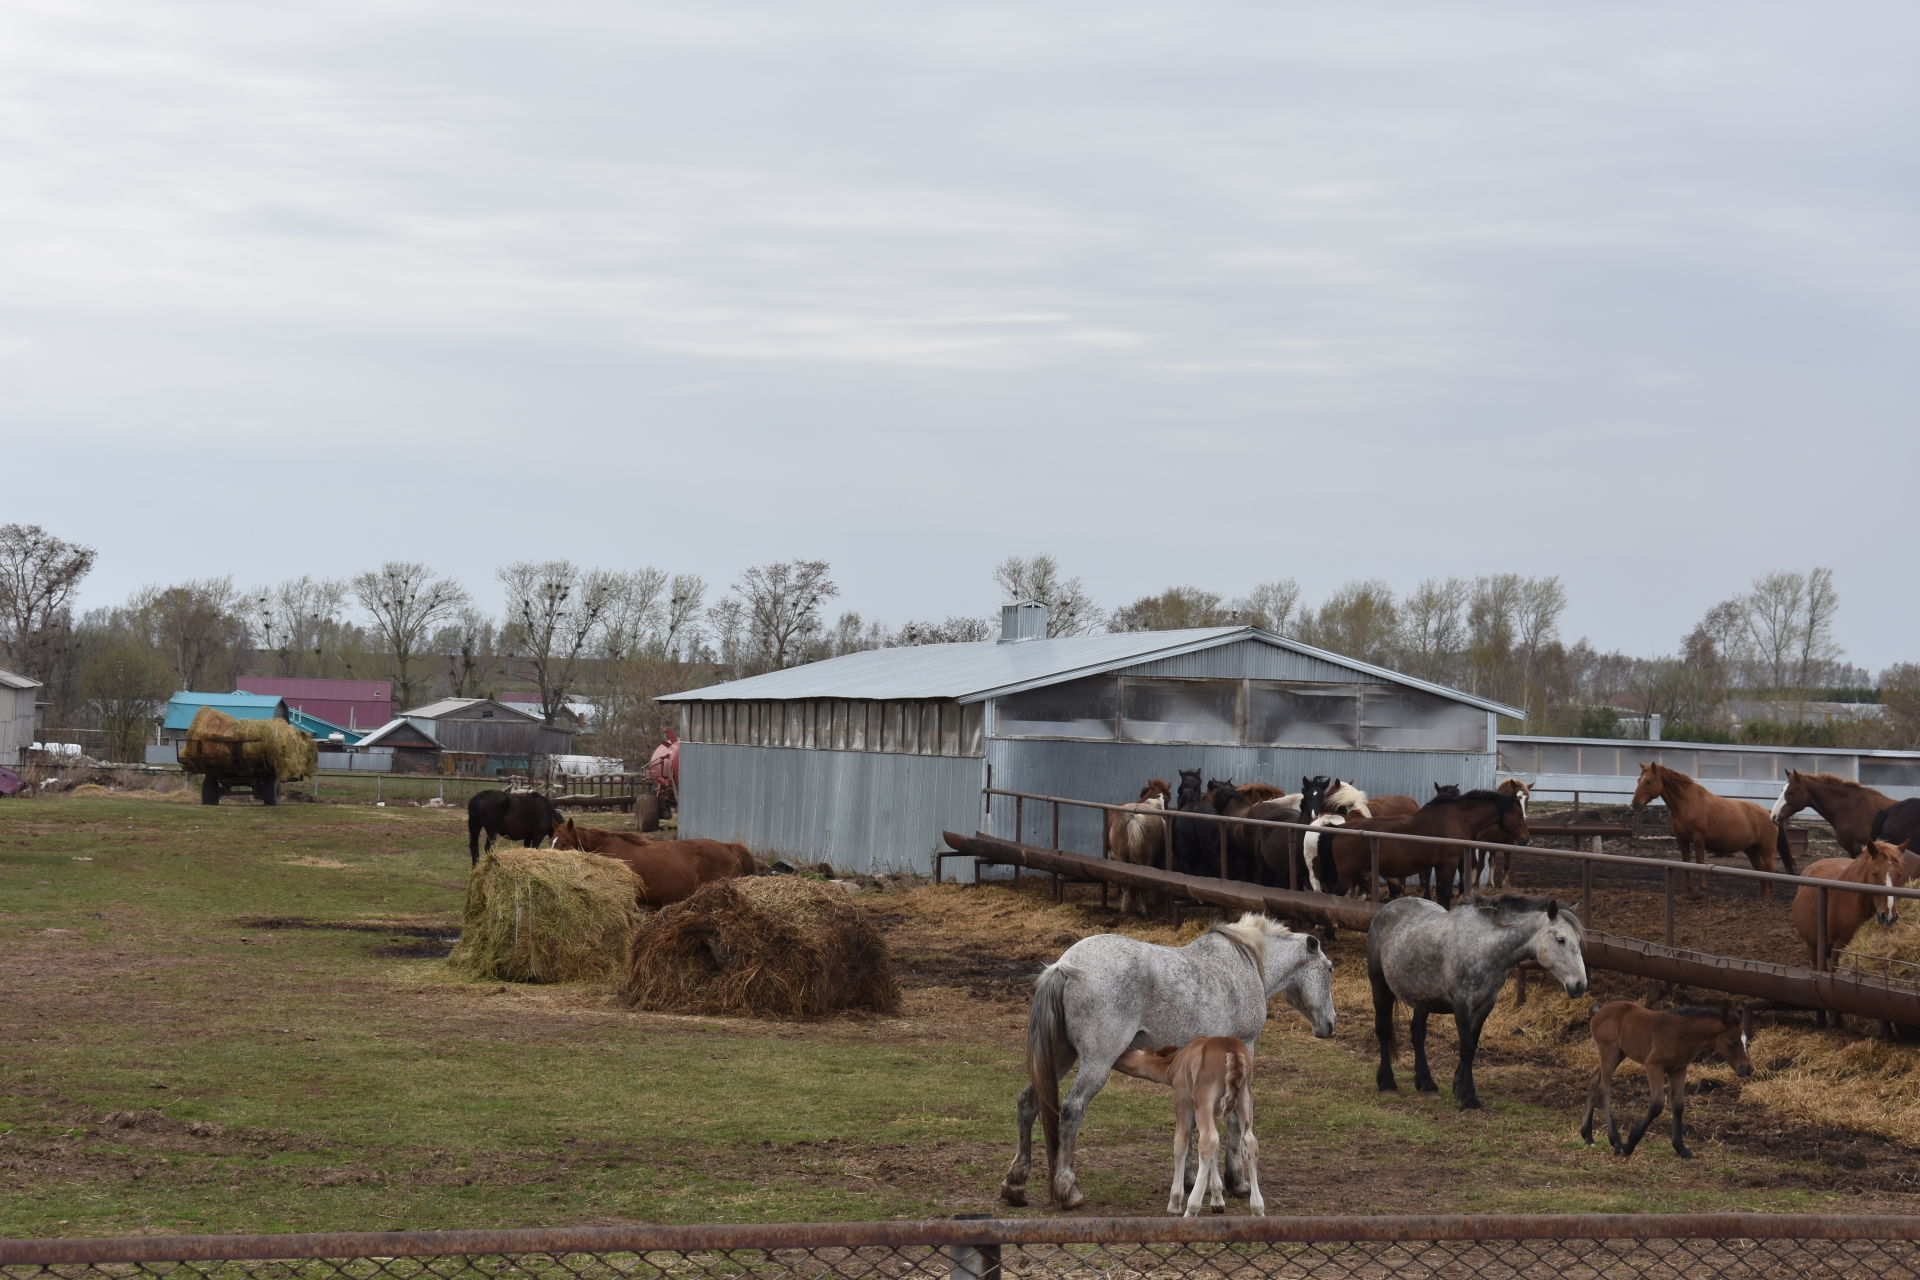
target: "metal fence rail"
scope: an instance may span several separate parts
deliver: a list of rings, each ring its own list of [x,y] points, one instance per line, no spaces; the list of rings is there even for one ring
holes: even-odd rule
[[[905,1277],[999,1280],[1014,1276],[1067,1280],[1168,1277],[1282,1276],[1350,1280],[1577,1280],[1735,1278],[1920,1280],[1920,1216],[1718,1214],[1714,1215],[1622,1215],[1132,1218],[979,1220],[300,1235],[0,1241],[0,1277],[11,1280],[92,1280],[96,1277],[259,1278],[438,1280],[472,1277],[682,1280],[686,1277],[829,1280],[900,1280]]]

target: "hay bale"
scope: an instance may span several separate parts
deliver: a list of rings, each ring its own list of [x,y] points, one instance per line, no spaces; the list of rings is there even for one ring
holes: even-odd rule
[[[486,855],[470,876],[460,939],[446,962],[458,973],[483,980],[546,983],[617,979],[626,971],[633,924],[637,914],[637,877],[620,861],[576,851],[504,849]]]
[[[110,788],[97,783],[87,782],[74,787],[68,794],[75,796],[93,796],[113,794]]]
[[[1909,986],[1920,980],[1920,942],[1920,902],[1902,899],[1894,901],[1899,913],[1892,927],[1883,927],[1871,916],[1855,933],[1836,960],[1836,968],[1887,977]]]
[[[317,772],[317,749],[313,736],[278,718],[240,721],[208,705],[195,714],[179,752],[179,762],[186,772],[224,778],[261,777],[272,776],[283,782],[310,777]]]
[[[811,1018],[850,1008],[888,1014],[898,1012],[900,995],[884,940],[845,890],[793,877],[755,877],[708,883],[688,899],[658,910],[637,930],[626,996],[629,1004],[652,1011],[785,1018]]]

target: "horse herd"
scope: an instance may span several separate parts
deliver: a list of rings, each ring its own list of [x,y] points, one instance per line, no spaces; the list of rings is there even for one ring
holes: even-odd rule
[[[1530,837],[1525,824],[1528,784],[1507,778],[1497,789],[1463,791],[1456,785],[1435,783],[1435,795],[1424,804],[1406,795],[1370,796],[1352,783],[1327,776],[1303,777],[1299,792],[1284,793],[1272,784],[1212,779],[1202,786],[1200,770],[1181,770],[1177,792],[1160,778],[1148,780],[1137,800],[1108,812],[1104,835],[1107,856],[1138,865],[1170,864],[1173,870],[1192,875],[1217,875],[1277,887],[1335,893],[1371,893],[1374,838],[1379,846],[1379,875],[1397,894],[1409,878],[1435,885],[1442,905],[1450,902],[1456,881],[1465,889],[1478,870],[1463,857],[1463,847],[1400,838],[1412,835],[1526,845]],[[1320,830],[1215,823],[1182,814],[1305,824]],[[1123,888],[1122,910],[1146,912],[1153,905],[1146,895]]]

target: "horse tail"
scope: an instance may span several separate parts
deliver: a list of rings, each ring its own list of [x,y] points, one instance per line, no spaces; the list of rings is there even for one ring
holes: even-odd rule
[[[1890,813],[1892,806],[1887,806],[1876,810],[1871,825],[1869,837],[1870,841],[1879,841],[1883,839],[1888,814]]]
[[[1777,825],[1776,851],[1784,870],[1788,874],[1797,874],[1793,862],[1787,830],[1787,824],[1783,821]]]
[[[1050,1171],[1058,1171],[1060,1104],[1058,1083],[1072,1063],[1074,1051],[1067,1031],[1063,992],[1072,970],[1057,963],[1046,967],[1037,982],[1028,1026],[1027,1061],[1030,1083],[1042,1122]]]

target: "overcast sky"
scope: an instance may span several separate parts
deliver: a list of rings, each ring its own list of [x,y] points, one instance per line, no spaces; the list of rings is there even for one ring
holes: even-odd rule
[[[1871,667],[1920,656],[1913,483],[1920,454],[1920,7],[1887,4],[766,5],[396,3],[14,3],[0,29],[0,429],[8,446],[2,520],[31,520],[101,551],[81,607],[116,603],[140,584],[227,573],[244,585],[418,558],[458,577],[497,611],[496,565],[541,557],[697,572],[722,585],[748,563],[802,556],[831,560],[847,607],[891,621],[994,609],[993,563],[1050,550],[1108,606],[1186,581],[1229,593],[1291,575],[1315,602],[1348,578],[1558,573],[1570,592],[1565,634],[1640,653],[1668,651],[1707,607],[1771,568],[1835,568],[1847,656]]]

